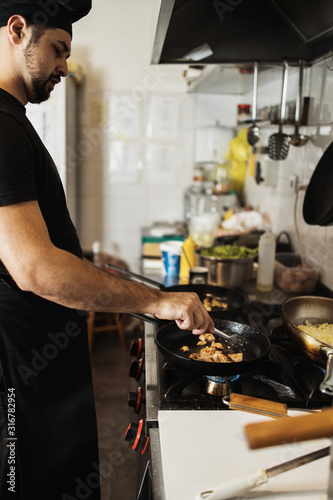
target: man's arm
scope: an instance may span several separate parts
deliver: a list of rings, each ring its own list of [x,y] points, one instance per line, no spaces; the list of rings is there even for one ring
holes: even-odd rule
[[[67,307],[85,310],[131,313],[139,312],[156,315],[160,319],[175,320],[180,328],[193,330],[194,334],[213,330],[213,322],[196,294],[190,293],[167,293],[152,289],[141,284],[122,280],[102,271],[69,253],[54,246],[51,241],[37,201],[33,201],[0,207],[0,258],[15,281],[20,288]]]

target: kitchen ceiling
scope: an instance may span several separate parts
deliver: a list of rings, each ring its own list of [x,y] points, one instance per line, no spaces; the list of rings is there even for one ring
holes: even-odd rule
[[[269,63],[281,63],[286,59],[291,63],[301,60],[311,63],[333,50],[333,0],[162,0],[156,33],[152,59],[152,64],[165,63],[208,64],[249,63],[255,61]]]

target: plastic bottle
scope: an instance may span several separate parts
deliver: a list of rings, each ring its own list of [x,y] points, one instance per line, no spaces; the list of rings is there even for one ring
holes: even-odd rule
[[[273,286],[275,253],[276,243],[275,238],[271,231],[267,231],[261,236],[259,241],[258,256],[258,264],[257,282],[256,286],[257,290],[264,292],[268,292],[272,290]]]
[[[99,241],[95,241],[92,245],[93,261],[94,265],[95,265],[98,267],[100,267],[101,263],[101,254],[100,256],[101,250],[101,245]]]

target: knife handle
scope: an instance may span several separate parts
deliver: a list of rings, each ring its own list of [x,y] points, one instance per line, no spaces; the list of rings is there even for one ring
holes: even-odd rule
[[[303,441],[314,439],[329,438],[333,436],[333,408],[329,408],[317,413],[264,422],[249,424],[244,427],[245,435],[250,449],[254,449]]]
[[[197,495],[196,500],[221,500],[235,497],[251,489],[261,485],[267,482],[269,478],[265,470],[261,469],[256,472],[242,478],[238,478],[222,483],[216,487],[202,492]]]

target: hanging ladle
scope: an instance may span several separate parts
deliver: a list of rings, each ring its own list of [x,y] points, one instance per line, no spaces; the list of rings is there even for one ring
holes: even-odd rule
[[[260,137],[260,130],[256,123],[256,113],[257,101],[258,79],[258,62],[254,62],[253,81],[253,93],[252,114],[252,118],[253,124],[248,128],[247,135],[247,140],[250,145],[253,146],[259,141]]]
[[[303,134],[299,133],[299,129],[301,116],[302,100],[303,76],[304,63],[300,60],[299,73],[298,92],[297,97],[295,113],[295,129],[294,133],[290,137],[290,143],[294,146],[298,147],[303,146],[309,141],[309,137]]]

